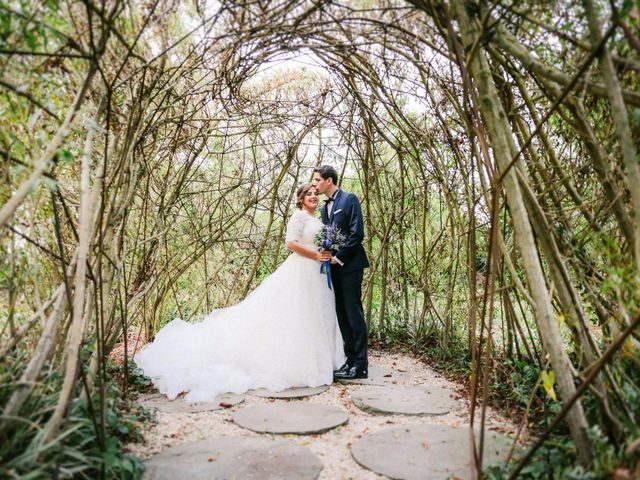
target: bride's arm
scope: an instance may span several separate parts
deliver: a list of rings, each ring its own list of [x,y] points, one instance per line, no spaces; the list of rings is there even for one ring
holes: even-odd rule
[[[316,260],[320,261],[324,261],[329,260],[331,256],[329,252],[322,252],[318,251],[311,247],[304,246],[296,240],[290,240],[286,242],[287,248],[291,251],[299,254],[305,257]]]
[[[310,259],[321,261],[325,261],[330,259],[330,255],[329,252],[319,252],[312,246],[305,246],[299,241],[302,237],[305,224],[311,218],[300,210],[296,210],[291,216],[288,222],[285,240],[285,244],[289,250]]]

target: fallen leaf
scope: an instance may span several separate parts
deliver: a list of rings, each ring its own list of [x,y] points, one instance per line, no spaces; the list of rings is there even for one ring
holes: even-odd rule
[[[422,442],[422,446],[424,449],[428,449],[429,447],[428,443],[426,440]]]
[[[391,383],[394,384],[398,384],[398,381],[396,380],[392,380]]]
[[[232,404],[222,401],[224,402],[220,402],[219,405],[220,406],[224,408],[232,408],[233,406]]]
[[[541,378],[543,383],[543,387],[549,396],[551,398],[555,401],[558,400],[554,390],[555,378],[555,374],[553,370],[543,370],[541,373]]]
[[[213,462],[217,460],[217,457],[215,456],[209,456],[207,460],[209,461],[207,462]]]
[[[392,377],[392,374],[385,374],[384,377]]]

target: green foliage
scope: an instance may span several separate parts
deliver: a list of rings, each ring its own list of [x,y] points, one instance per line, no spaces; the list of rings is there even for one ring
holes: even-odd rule
[[[533,458],[519,473],[518,479],[527,480],[544,480],[550,479],[567,480],[603,480],[607,478],[611,478],[617,469],[624,470],[630,479],[635,464],[638,460],[625,453],[624,448],[615,448],[597,425],[589,429],[589,435],[594,447],[593,467],[589,470],[575,464],[575,445],[569,436],[554,436],[552,440],[548,440],[536,453]],[[494,464],[484,470],[484,478],[491,480],[502,480],[508,478],[520,459],[516,455],[509,465]]]
[[[598,406],[593,395],[588,391],[583,397],[583,405],[592,426],[589,433],[594,449],[593,467],[588,470],[576,465],[576,452],[566,424],[562,423],[555,429],[550,437],[523,469],[518,478],[535,480],[540,479],[565,479],[586,480],[611,478],[616,469],[632,471],[637,468],[640,456],[626,453],[626,447],[639,435],[638,426],[628,422],[624,425],[626,434],[625,438],[618,442],[617,447],[612,443],[612,439],[603,432],[596,419],[598,415]],[[550,398],[542,386],[542,375],[539,367],[525,361],[505,360],[504,363],[511,372],[510,382],[494,381],[491,387],[494,397],[509,398],[519,406],[518,410],[523,411],[527,403],[531,401],[529,420],[531,431],[540,433],[548,427],[550,420],[560,412],[561,403]],[[640,393],[633,381],[622,383],[623,387],[621,391],[622,400],[632,412],[640,412]],[[486,479],[506,479],[519,460],[516,456],[509,465],[492,465],[485,470]]]
[[[379,323],[372,323],[369,332],[369,341],[372,346],[382,349],[398,349],[410,352],[427,358],[430,366],[453,377],[468,378],[471,370],[470,354],[467,342],[460,333],[453,335],[448,345],[442,345],[440,334],[431,324],[426,322],[406,323],[400,321],[398,317],[390,316],[385,324],[381,327]]]
[[[538,365],[526,360],[506,359],[504,361],[505,370],[503,370],[508,376],[508,380],[502,383],[501,378],[494,386],[503,393],[509,395],[509,398],[516,402],[523,408],[529,403],[532,395],[534,396],[533,402],[534,408],[538,406],[542,408],[550,409],[555,402],[552,398],[547,395],[541,385],[541,377],[542,373]]]
[[[136,366],[131,360],[128,364],[129,371],[128,372],[128,378],[127,380],[128,386],[137,392],[147,392],[153,389],[153,385],[151,381],[148,377],[144,375],[142,370]]]
[[[71,403],[65,424],[52,441],[43,445],[39,445],[37,425],[43,425],[51,414],[58,398],[61,379],[55,371],[51,371],[22,406],[20,413],[21,418],[10,425],[5,437],[0,443],[0,478],[42,479],[57,478],[89,479],[112,478],[127,480],[140,478],[144,467],[141,459],[123,450],[124,442],[141,440],[141,428],[143,423],[150,420],[150,414],[139,405],[122,400],[122,393],[115,383],[105,384],[104,420],[100,419],[99,395],[94,396],[90,404],[86,399],[77,398]],[[0,402],[5,403],[12,393],[24,365],[24,358],[17,356],[0,365]],[[134,384],[140,383],[137,375],[132,378]],[[114,372],[110,370],[108,378],[112,378]]]

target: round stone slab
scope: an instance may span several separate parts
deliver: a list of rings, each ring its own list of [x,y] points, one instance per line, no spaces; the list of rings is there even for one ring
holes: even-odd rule
[[[359,464],[370,470],[393,479],[414,480],[422,479],[443,480],[453,477],[463,479],[470,478],[470,468],[471,462],[468,427],[455,428],[445,425],[418,425],[387,428],[377,432],[365,435],[353,443],[351,451],[354,458]],[[510,448],[510,440],[505,436],[486,430],[483,466],[505,460]]]
[[[281,399],[286,398],[298,398],[320,394],[329,389],[328,384],[316,387],[294,387],[278,392],[274,392],[263,388],[250,391],[248,393],[255,396],[266,398],[277,398]]]
[[[448,413],[457,406],[457,402],[450,397],[450,392],[444,388],[434,387],[429,388],[391,385],[393,386],[381,386],[365,388],[352,392],[351,397],[354,404],[361,409],[373,413],[415,415],[442,415]]]
[[[357,379],[351,380],[341,379],[336,381],[345,384],[374,385],[387,385],[402,382],[404,375],[401,373],[388,368],[373,367],[369,367],[368,374],[368,378],[364,379]]]
[[[223,394],[218,396],[214,401],[208,402],[190,402],[186,401],[182,398],[177,398],[173,400],[168,399],[165,395],[158,393],[143,395],[138,398],[138,403],[148,408],[153,408],[159,411],[169,413],[193,413],[218,410],[224,408],[236,405],[243,402],[245,398],[245,395],[229,394]]]
[[[171,480],[183,478],[193,480],[226,479],[261,479],[312,480],[317,478],[322,468],[321,461],[307,448],[287,441],[256,437],[223,437],[214,439],[180,444],[163,451],[146,462],[146,469],[142,480]]]
[[[284,402],[251,406],[238,410],[233,417],[234,422],[243,428],[262,433],[282,434],[286,433],[305,434],[320,433],[348,422],[348,413],[341,408],[305,402]]]

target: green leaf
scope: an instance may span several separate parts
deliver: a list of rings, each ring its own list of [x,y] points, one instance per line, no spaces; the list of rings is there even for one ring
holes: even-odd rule
[[[63,149],[59,154],[59,155],[58,159],[60,164],[69,164],[74,162],[75,158],[73,154],[70,150],[66,149]]]
[[[26,31],[25,32],[25,40],[29,48],[33,49],[32,50],[36,48],[37,44],[36,38],[33,31],[29,30],[28,30]]]
[[[0,37],[3,41],[7,39],[11,33],[11,15],[7,13],[2,13],[0,16],[0,28],[1,30]]]
[[[555,374],[553,370],[548,371],[544,370],[541,373],[541,378],[543,383],[543,387],[549,396],[551,398],[555,401],[558,399],[554,390],[555,380]]]

